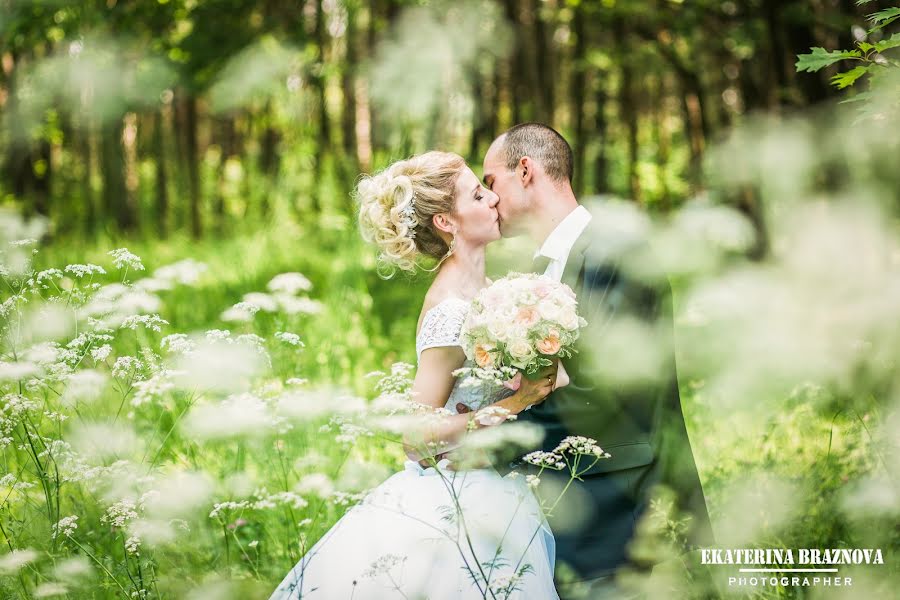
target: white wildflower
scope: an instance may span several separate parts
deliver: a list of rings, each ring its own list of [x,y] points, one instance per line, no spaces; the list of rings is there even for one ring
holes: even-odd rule
[[[211,341],[215,341],[228,340],[231,336],[231,332],[227,330],[212,329],[205,332],[205,336],[207,340]]]
[[[334,485],[331,479],[323,473],[312,473],[302,477],[294,487],[297,492],[304,494],[313,494],[323,498],[329,496],[334,490]]]
[[[138,517],[135,503],[129,499],[123,499],[108,507],[107,511],[101,518],[101,522],[108,523],[114,527],[123,528],[132,520]]]
[[[56,362],[59,358],[59,346],[52,342],[41,342],[40,344],[36,344],[25,350],[22,354],[22,358],[32,362],[47,365],[45,364]]]
[[[279,331],[275,333],[275,337],[285,343],[295,346],[304,347],[305,345],[301,340],[299,335],[289,332],[283,332]]]
[[[220,314],[220,320],[228,322],[248,322],[252,321],[255,315],[260,309],[257,305],[246,302],[240,302],[227,309]]]
[[[57,596],[67,595],[70,591],[67,586],[60,582],[56,582],[48,581],[49,582],[44,582],[35,587],[33,594],[34,598],[43,598]]]
[[[135,291],[153,294],[157,292],[170,290],[174,287],[174,283],[170,280],[158,279],[154,277],[145,277],[135,282],[132,287]]]
[[[208,269],[207,265],[189,258],[157,269],[152,273],[155,279],[171,281],[175,283],[186,285],[194,285]]]
[[[139,537],[135,536],[130,536],[125,542],[125,548],[128,553],[134,556],[139,556],[139,552],[141,541]]]
[[[134,395],[131,401],[131,406],[138,407],[144,405],[174,389],[175,385],[171,379],[178,372],[167,370],[163,370],[145,380],[134,382]]]
[[[524,461],[533,465],[558,470],[564,469],[566,465],[563,458],[559,455],[553,452],[538,451],[534,451],[523,456]]]
[[[100,396],[104,390],[107,379],[105,375],[99,371],[92,369],[85,369],[76,371],[67,376],[65,382],[66,386],[61,397],[61,401],[68,406],[74,405],[76,402],[92,400]]]
[[[304,297],[296,297],[280,294],[275,296],[282,311],[288,314],[308,314],[312,315],[319,314],[323,311],[324,306],[321,302]]]
[[[121,356],[116,359],[112,369],[112,375],[117,378],[132,377],[140,371],[144,369],[144,363],[136,357],[132,356]]]
[[[246,293],[242,298],[243,302],[244,303],[255,306],[260,310],[267,312],[276,312],[278,309],[278,304],[274,297],[268,294],[257,292]]]
[[[185,354],[191,352],[195,347],[194,341],[185,334],[181,333],[177,333],[163,337],[160,343],[160,348],[174,354]]]
[[[10,380],[14,381],[23,379],[40,374],[41,370],[39,366],[33,363],[24,361],[18,362],[10,362],[0,361],[0,381],[6,380]]]
[[[195,406],[187,416],[183,426],[194,435],[207,439],[236,436],[265,434],[272,425],[273,421],[266,403],[255,395],[248,393],[231,395],[221,402],[212,402]]]
[[[92,264],[70,264],[65,267],[64,271],[71,274],[78,279],[89,275],[100,274],[106,274],[106,271],[100,266]]]
[[[294,272],[287,272],[275,276],[267,285],[267,289],[272,292],[294,295],[301,291],[308,291],[312,289],[312,284],[304,275]]]
[[[475,414],[474,419],[476,422],[484,426],[490,426],[497,425],[508,420],[515,420],[518,415],[512,414],[510,410],[497,406],[488,406],[478,410]]]
[[[106,253],[113,257],[114,266],[119,269],[128,269],[140,271],[145,270],[140,258],[132,253],[126,248],[120,248]]]
[[[139,324],[147,328],[157,332],[161,331],[161,325],[167,325],[170,323],[163,319],[157,314],[151,315],[132,315],[123,320],[120,327],[136,330]]]
[[[8,574],[17,572],[22,567],[36,560],[39,556],[38,552],[31,549],[15,549],[10,552],[0,556],[0,573]]]
[[[60,536],[69,537],[74,533],[78,526],[77,523],[79,517],[76,515],[72,515],[60,519],[57,524],[53,526],[51,534],[52,538],[55,539]]]
[[[602,458],[608,458],[610,455],[604,452],[595,439],[582,436],[568,436],[562,440],[554,451],[554,453],[559,454],[563,452],[579,455],[590,455]]]
[[[59,269],[55,268],[51,268],[39,272],[35,277],[36,283],[41,284],[45,281],[56,279],[63,277],[63,272]]]
[[[94,361],[98,362],[102,362],[106,360],[112,351],[112,347],[108,344],[103,344],[105,345],[95,348],[91,348],[91,356]]]

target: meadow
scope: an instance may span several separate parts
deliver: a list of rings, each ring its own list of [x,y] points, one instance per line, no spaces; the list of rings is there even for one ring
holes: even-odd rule
[[[371,371],[390,372],[392,363],[414,361],[413,334],[427,278],[382,280],[372,255],[348,221],[336,228],[306,228],[284,221],[263,231],[202,242],[176,238],[162,241],[113,240],[77,247],[60,241],[45,248],[30,240],[8,245],[4,256],[3,475],[2,535],[9,550],[0,560],[2,597],[141,598],[265,598],[296,560],[366,491],[401,466],[404,455],[396,439],[332,416],[352,414],[377,394]],[[804,359],[772,371],[771,357],[742,363],[737,337],[747,333],[732,319],[713,327],[727,304],[711,305],[696,291],[748,269],[748,263],[728,257],[728,243],[713,239],[723,262],[701,282],[685,271],[675,280],[680,385],[691,438],[719,544],[725,547],[831,548],[865,547],[897,549],[897,532],[886,517],[896,511],[888,437],[893,417],[881,410],[876,388],[842,387],[799,376],[816,372]],[[856,588],[819,591],[779,587],[750,591],[756,597],[861,597],[883,597],[896,574],[896,563],[879,567],[857,567]],[[730,593],[719,570],[719,591],[675,568],[640,583],[655,596],[678,591],[688,598]],[[643,552],[665,552],[666,540],[677,536],[677,517],[648,524]],[[768,349],[776,355],[811,350],[803,343]],[[29,237],[22,223],[8,217],[6,231]],[[766,315],[770,327],[794,315]],[[868,372],[863,382],[884,380]]]

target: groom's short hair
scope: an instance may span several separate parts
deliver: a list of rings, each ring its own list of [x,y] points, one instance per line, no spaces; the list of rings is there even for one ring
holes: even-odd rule
[[[570,146],[563,136],[549,126],[539,123],[525,123],[514,126],[503,135],[501,147],[505,156],[506,167],[513,171],[522,157],[527,156],[539,162],[544,170],[553,181],[560,183],[566,181],[571,182],[573,175],[573,154]]]

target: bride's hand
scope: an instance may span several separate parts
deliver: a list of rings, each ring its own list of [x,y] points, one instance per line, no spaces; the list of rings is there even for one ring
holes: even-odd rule
[[[515,394],[522,403],[525,408],[541,402],[549,395],[553,388],[556,367],[553,365],[542,370],[539,377],[533,380],[523,376],[518,390]]]

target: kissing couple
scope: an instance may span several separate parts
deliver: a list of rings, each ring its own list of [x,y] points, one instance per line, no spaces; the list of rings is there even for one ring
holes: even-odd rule
[[[392,475],[349,511],[301,558],[272,595],[272,599],[305,598],[371,600],[394,598],[443,600],[494,598],[525,600],[634,597],[615,577],[626,570],[648,573],[654,560],[633,552],[632,544],[658,490],[668,490],[680,517],[686,518],[685,547],[712,545],[711,526],[682,411],[674,361],[670,289],[665,281],[646,282],[624,268],[630,253],[646,252],[645,242],[605,244],[609,229],[576,198],[572,188],[573,155],[570,146],[560,134],[544,124],[528,123],[513,127],[493,141],[484,159],[482,179],[456,154],[434,151],[396,162],[358,184],[359,224],[364,238],[378,247],[383,266],[415,272],[424,256],[437,260],[436,273],[422,305],[416,336],[417,369],[412,387],[414,401],[446,415],[422,434],[429,443],[451,445],[474,428],[513,427],[498,420],[472,418],[488,407],[541,430],[543,439],[521,453],[525,457],[476,467],[452,466],[452,457],[434,456],[427,460],[412,451],[403,471]],[[533,271],[573,289],[580,314],[587,322],[576,344],[577,353],[545,368],[535,377],[518,377],[518,385],[496,385],[488,395],[462,383],[453,372],[474,365],[463,350],[462,329],[475,297],[491,284],[485,273],[486,246],[501,238],[527,234],[535,247]],[[620,319],[635,320],[652,333],[662,355],[654,374],[631,379],[609,375],[615,348],[603,343],[609,326]],[[574,474],[547,468],[565,452],[603,457]],[[568,489],[567,509],[546,517],[536,489]]]

